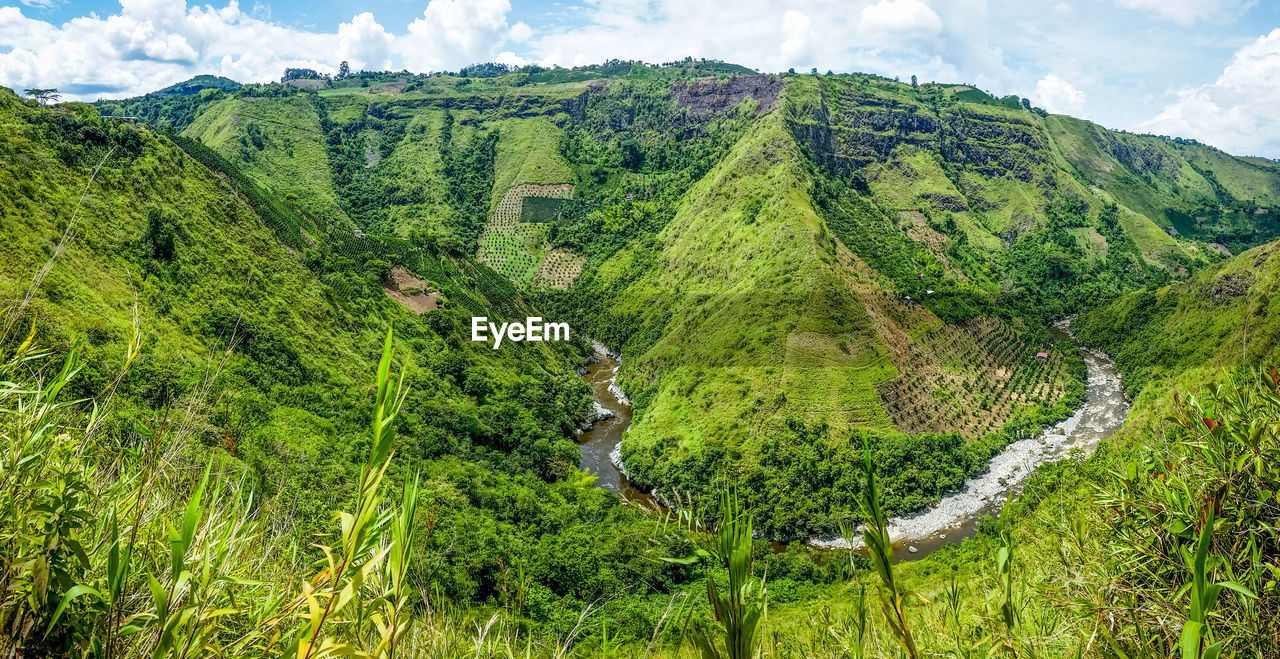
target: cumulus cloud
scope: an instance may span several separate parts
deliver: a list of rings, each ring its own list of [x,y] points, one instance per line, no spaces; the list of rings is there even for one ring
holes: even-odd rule
[[[1087,99],[1086,93],[1080,90],[1068,82],[1051,73],[1036,82],[1035,101],[1051,113],[1080,115],[1083,110]]]
[[[512,25],[508,32],[508,38],[512,41],[518,43],[523,43],[529,40],[532,35],[532,28],[527,24],[522,21]]]
[[[810,57],[810,29],[812,21],[804,12],[789,10],[783,14],[782,25],[782,32],[783,38],[779,47],[781,60],[788,63],[801,62]]]
[[[201,73],[213,73],[245,82],[264,82],[279,78],[285,67],[303,67],[333,73],[344,59],[356,69],[409,68],[418,72],[451,69],[501,56],[509,63],[524,61],[518,54],[501,49],[508,38],[509,0],[430,0],[422,17],[407,26],[405,35],[396,36],[377,21],[371,12],[363,12],[338,25],[335,33],[288,28],[264,19],[265,12],[244,13],[235,0],[222,7],[188,4],[183,0],[121,0],[120,12],[105,17],[94,14],[75,18],[59,26],[25,15],[21,7],[0,7],[0,85],[12,87],[58,87],[70,100],[143,94]]]
[[[1174,100],[1168,104],[1152,119],[1142,124],[1141,128],[1156,133],[1192,137],[1238,155],[1262,154],[1274,157],[1280,153],[1280,116],[1276,115],[1275,108],[1280,107],[1280,27],[1238,50],[1216,81],[1206,85],[1176,90]]]
[[[348,61],[354,70],[382,70],[390,67],[390,57],[394,37],[377,22],[371,12],[365,12],[353,17],[351,22],[341,24],[338,29],[338,53],[342,59]]]
[[[505,17],[511,8],[508,0],[430,0],[422,17],[414,20],[408,27],[408,35],[400,38],[398,47],[408,67],[415,70],[435,70],[443,68],[455,68],[492,58],[504,42],[509,28]]]

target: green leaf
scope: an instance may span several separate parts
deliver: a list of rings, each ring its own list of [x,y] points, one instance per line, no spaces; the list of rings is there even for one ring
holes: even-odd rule
[[[69,589],[63,597],[55,611],[48,626],[45,633],[46,639],[62,615],[67,606],[73,601],[85,595],[89,595],[101,601],[105,600],[97,589],[87,585],[79,584]]]
[[[1216,584],[1217,586],[1231,590],[1243,596],[1253,599],[1257,599],[1257,595],[1246,587],[1236,582],[1229,581]]]
[[[1200,643],[1200,639],[1203,627],[1201,623],[1193,621],[1188,621],[1183,627],[1180,642],[1180,646],[1182,659],[1197,659]]]

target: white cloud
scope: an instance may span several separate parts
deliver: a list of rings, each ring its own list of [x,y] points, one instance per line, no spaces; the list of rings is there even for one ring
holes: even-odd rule
[[[779,48],[782,61],[791,64],[802,63],[811,56],[809,43],[811,22],[810,18],[802,12],[794,10],[788,10],[783,14],[782,27],[783,38]]]
[[[390,67],[390,57],[394,37],[379,24],[371,12],[364,12],[354,17],[350,23],[342,23],[338,29],[338,53],[340,58],[349,62],[353,71],[364,70],[384,70]]]
[[[880,41],[884,41],[906,37],[917,37],[934,35],[940,32],[943,26],[942,20],[932,8],[920,0],[881,0],[875,4],[863,8],[859,24],[860,29],[864,35]]]
[[[1173,101],[1153,118],[1141,125],[1142,129],[1157,133],[1196,138],[1232,153],[1244,155],[1263,154],[1273,157],[1280,155],[1280,118],[1274,110],[1280,106],[1280,27],[1239,49],[1215,82],[1203,86],[1178,90]]]
[[[408,67],[415,70],[451,69],[492,58],[503,44],[509,30],[505,16],[510,10],[509,0],[430,0],[422,18],[414,20],[408,27],[409,34],[399,39],[398,47]]]
[[[1117,0],[1118,6],[1127,9],[1151,12],[1161,17],[1183,25],[1189,25],[1201,20],[1232,16],[1245,5],[1236,0]]]
[[[1051,73],[1036,82],[1036,88],[1034,100],[1048,111],[1052,113],[1078,115],[1083,111],[1087,98],[1086,94],[1068,82]]]
[[[518,43],[523,43],[529,40],[532,35],[532,28],[527,24],[523,22],[517,22],[509,28],[508,37],[511,41]]]
[[[518,55],[511,51],[503,51],[494,57],[491,61],[498,63],[518,67],[524,66],[532,62]]]
[[[410,68],[418,72],[451,69],[501,56],[510,64],[523,60],[516,53],[502,50],[509,33],[506,17],[511,8],[508,0],[430,0],[422,17],[407,26],[407,34],[396,36],[382,26],[369,11],[338,25],[335,32],[320,32],[288,28],[261,18],[266,12],[244,13],[235,0],[221,7],[188,4],[183,0],[121,0],[120,12],[106,16],[92,14],[75,18],[59,26],[24,15],[20,7],[0,7],[0,85],[15,87],[60,87],[68,100],[143,94],[201,73],[214,73],[245,82],[263,82],[278,79],[285,67],[305,67],[333,73],[344,58],[356,69]],[[526,24],[515,33],[532,36]]]

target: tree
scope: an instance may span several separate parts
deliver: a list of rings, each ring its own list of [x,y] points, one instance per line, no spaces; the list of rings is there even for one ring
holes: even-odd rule
[[[816,75],[818,74],[818,70],[816,67],[812,67],[814,68],[811,68],[811,73],[812,75]]]
[[[25,93],[38,101],[40,105],[44,105],[50,102],[55,102],[59,100],[61,96],[57,88],[30,88],[25,90]]]
[[[348,62],[344,60],[341,62],[338,73],[338,79],[344,79],[350,75],[350,67]]]
[[[917,76],[913,74],[911,77],[911,85],[914,89],[918,87],[918,83]]]

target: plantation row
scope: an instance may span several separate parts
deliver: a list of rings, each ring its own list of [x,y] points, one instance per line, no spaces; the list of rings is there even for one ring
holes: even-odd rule
[[[978,437],[1000,429],[1020,407],[1044,403],[1052,405],[1063,395],[1067,373],[1062,353],[1051,348],[1045,358],[1036,357],[1038,349],[1019,339],[1009,327],[995,320],[970,322],[960,331],[946,327],[932,329],[910,346],[911,353],[905,372],[910,374],[884,383],[880,389],[881,398],[898,428],[906,432],[936,432],[954,429],[969,437]]]
[[[563,290],[568,288],[581,272],[586,258],[565,249],[557,248],[548,252],[545,259],[538,266],[533,279],[533,285],[539,287],[549,287]]]
[[[281,242],[295,249],[303,249],[312,243],[304,232],[304,227],[297,213],[286,208],[272,195],[268,195],[254,182],[215,151],[199,141],[173,134],[170,138],[189,155],[209,169],[226,177],[233,188],[244,197]]]

